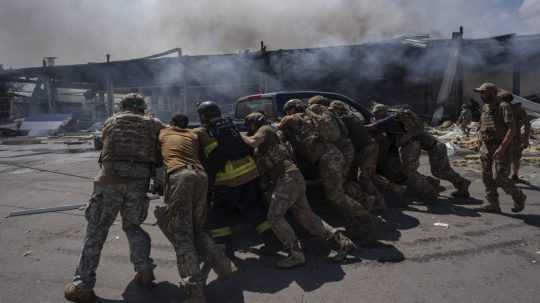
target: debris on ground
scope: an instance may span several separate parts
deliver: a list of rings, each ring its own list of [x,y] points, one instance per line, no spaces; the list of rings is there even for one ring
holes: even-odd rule
[[[68,205],[56,207],[44,208],[29,209],[17,211],[10,212],[10,214],[6,217],[11,217],[29,215],[46,213],[53,212],[64,211],[78,209],[79,209],[87,204],[76,204],[74,205]]]
[[[23,257],[31,256],[30,255],[34,252],[30,250],[28,251],[27,251],[23,253]]]
[[[473,122],[469,125],[470,131],[469,136],[465,135],[461,128],[454,124],[450,125],[447,123],[436,128],[429,128],[428,131],[429,132],[446,145],[448,156],[453,157],[452,161],[453,165],[460,166],[480,165],[480,160],[479,151],[480,143],[477,134],[479,126],[479,122]],[[535,166],[540,166],[540,142],[535,139],[535,134],[540,135],[540,118],[532,121],[533,126],[532,127],[533,136],[529,139],[529,147],[523,151],[522,162]]]
[[[449,224],[441,222],[437,222],[433,224],[435,225],[433,226],[442,227],[446,229],[450,228],[449,227]]]

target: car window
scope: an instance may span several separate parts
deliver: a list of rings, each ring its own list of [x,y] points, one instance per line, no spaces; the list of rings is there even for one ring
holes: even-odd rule
[[[255,112],[260,112],[264,113],[268,117],[276,117],[274,102],[273,98],[261,98],[259,99],[251,99],[239,101],[237,104],[235,118],[239,119],[243,119],[249,114]]]

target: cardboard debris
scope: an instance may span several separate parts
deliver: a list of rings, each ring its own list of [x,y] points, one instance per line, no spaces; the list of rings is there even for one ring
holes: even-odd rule
[[[22,130],[28,130],[28,135],[33,137],[38,136],[45,136],[58,133],[61,128],[62,127],[68,124],[71,119],[72,121],[72,114],[43,114],[39,115],[36,115],[25,118],[25,119],[21,126]]]

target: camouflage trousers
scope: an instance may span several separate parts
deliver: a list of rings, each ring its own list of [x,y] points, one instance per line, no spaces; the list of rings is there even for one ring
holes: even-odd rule
[[[350,139],[344,139],[342,140],[341,140],[336,143],[336,147],[340,150],[343,155],[343,169],[342,171],[346,179],[353,168],[353,163],[355,159],[355,152],[354,147]]]
[[[427,177],[419,173],[418,169],[420,166],[420,160],[421,151],[420,142],[416,140],[411,140],[400,147],[400,156],[402,164],[402,169],[404,174],[407,178],[407,187],[417,195],[425,198],[432,199],[437,197],[438,193]]]
[[[497,190],[499,187],[512,197],[514,201],[519,200],[524,194],[509,178],[511,163],[511,157],[510,150],[507,150],[502,160],[498,160],[494,159],[494,154],[499,144],[490,144],[482,143],[480,150],[481,155],[482,175],[482,179],[486,189],[486,200],[493,205],[499,205],[499,196]]]
[[[218,253],[215,243],[205,229],[207,206],[208,178],[205,172],[201,170],[189,167],[185,167],[169,175],[167,179],[166,188],[165,204],[167,205],[166,211],[168,222],[167,230],[171,241],[175,250],[177,259],[177,266],[180,277],[180,284],[184,286],[199,286],[204,284],[205,278],[200,269],[200,263],[204,261],[211,263],[212,258]]]
[[[384,197],[375,185],[374,182],[375,173],[377,166],[378,156],[379,150],[377,142],[366,146],[359,152],[355,156],[354,164],[353,165],[356,169],[353,170],[354,176],[362,189],[368,194],[374,196],[377,201],[381,204],[385,204]]]
[[[147,217],[149,202],[146,193],[148,181],[144,179],[135,179],[118,184],[109,184],[98,182],[94,182],[94,191],[85,212],[87,223],[86,234],[79,263],[74,278],[74,284],[81,288],[93,288],[96,280],[96,270],[98,266],[102,249],[107,237],[110,228],[120,212],[122,219],[122,227],[128,239],[130,252],[130,258],[136,272],[142,272],[152,270],[155,266],[150,256],[151,246],[151,241],[149,236],[140,226]]]
[[[438,142],[435,146],[427,151],[430,165],[433,176],[440,179],[446,180],[453,184],[456,189],[468,190],[467,189],[468,180],[463,177],[456,172],[451,166],[448,158],[446,145],[444,143]]]
[[[313,235],[318,236],[326,240],[330,239],[334,233],[334,229],[313,212],[306,197],[306,186],[304,178],[300,171],[287,172],[278,179],[272,193],[268,213],[268,220],[271,224],[272,230],[277,237],[286,249],[292,249],[298,242],[295,232],[285,218],[285,215],[289,209],[300,224],[304,228]]]
[[[362,205],[361,201],[357,201],[345,193],[344,187],[345,177],[343,173],[344,161],[344,157],[337,147],[331,145],[319,160],[319,173],[327,200],[339,211],[347,217],[367,217],[369,214],[365,207]]]

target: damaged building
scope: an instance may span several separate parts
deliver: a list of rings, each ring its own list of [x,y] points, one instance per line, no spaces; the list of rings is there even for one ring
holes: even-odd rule
[[[463,31],[453,33],[453,39],[435,40],[425,36],[404,37],[377,43],[303,49],[268,50],[262,41],[260,50],[218,55],[184,55],[180,48],[147,57],[113,62],[108,54],[104,62],[70,65],[56,65],[54,58],[45,58],[41,67],[0,70],[0,82],[19,83],[31,88],[31,92],[21,100],[25,116],[47,113],[69,113],[80,122],[80,127],[87,127],[97,121],[102,121],[115,111],[115,96],[129,92],[139,92],[148,97],[151,111],[161,119],[167,121],[174,112],[181,111],[195,118],[195,104],[204,100],[217,100],[229,113],[233,110],[232,105],[238,97],[255,93],[285,90],[318,90],[342,93],[365,104],[375,101],[390,104],[409,104],[415,111],[436,123],[456,117],[463,102],[475,102],[472,88],[485,81],[495,82],[501,87],[534,101],[540,99],[540,88],[537,84],[540,60],[540,35],[519,36],[510,35],[481,39],[463,39]],[[67,100],[70,94],[78,96],[78,101]]]

